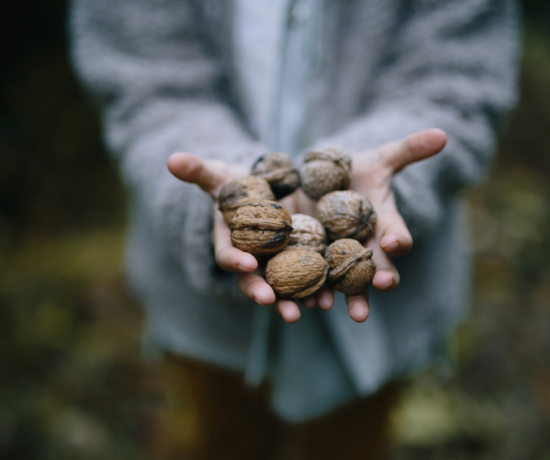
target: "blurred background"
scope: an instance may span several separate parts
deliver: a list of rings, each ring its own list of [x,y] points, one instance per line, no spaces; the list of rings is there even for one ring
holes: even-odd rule
[[[29,0],[4,3],[0,31],[2,42],[0,82],[0,458],[4,460],[94,459],[173,460],[184,454],[174,432],[191,427],[192,420],[166,417],[161,363],[142,361],[140,343],[142,318],[137,304],[125,289],[121,267],[126,198],[115,168],[103,150],[98,122],[72,72],[67,52],[65,0]],[[449,459],[550,460],[550,185],[550,1],[524,1],[524,38],[521,77],[521,101],[504,133],[490,179],[469,194],[475,255],[475,288],[471,316],[453,335],[457,372],[418,374],[392,416],[395,451],[392,460]]]

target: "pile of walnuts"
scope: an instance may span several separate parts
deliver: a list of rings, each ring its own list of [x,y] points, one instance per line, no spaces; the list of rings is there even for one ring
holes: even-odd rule
[[[376,270],[372,257],[372,249],[362,246],[374,233],[377,220],[376,212],[367,198],[349,189],[351,172],[351,159],[341,148],[329,147],[322,150],[308,152],[301,167],[296,170],[290,157],[285,153],[273,152],[260,157],[253,165],[250,176],[232,181],[222,187],[218,199],[219,208],[229,226],[233,245],[238,248],[253,255],[270,257],[265,267],[266,279],[280,298],[299,299],[315,293],[327,281],[337,290],[346,294],[360,294],[371,284]],[[290,215],[283,205],[275,201],[293,193],[299,186],[311,199],[318,200],[316,208],[317,219],[303,214]]]

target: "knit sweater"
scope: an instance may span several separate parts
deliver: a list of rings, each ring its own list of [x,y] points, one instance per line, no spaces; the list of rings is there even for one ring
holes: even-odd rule
[[[352,399],[372,393],[390,379],[434,362],[440,342],[468,309],[469,260],[459,193],[484,177],[495,145],[496,135],[516,97],[519,14],[514,0],[323,0],[323,21],[316,47],[316,69],[300,98],[306,101],[308,123],[296,131],[294,145],[306,147],[339,144],[352,154],[433,126],[445,130],[449,142],[441,154],[406,168],[395,179],[393,184],[399,209],[416,242],[410,255],[394,260],[402,278],[399,288],[389,294],[370,292],[371,316],[363,325],[352,322],[340,297],[331,312],[304,311],[299,322],[290,326],[270,318],[268,307],[255,306],[236,291],[234,275],[221,272],[215,264],[211,242],[211,199],[195,186],[178,181],[167,172],[166,161],[171,152],[182,151],[247,166],[277,143],[262,144],[250,121],[245,103],[247,90],[240,79],[233,46],[233,2],[225,0],[74,0],[71,17],[73,63],[85,84],[101,103],[106,143],[118,162],[132,199],[127,263],[130,282],[147,310],[149,336],[160,347],[241,372],[257,383],[265,374],[271,379],[273,407],[280,416],[291,421],[302,421],[320,415]],[[280,104],[291,103],[282,74]]]

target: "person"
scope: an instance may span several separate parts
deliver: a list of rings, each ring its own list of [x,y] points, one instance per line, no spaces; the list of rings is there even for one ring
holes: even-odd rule
[[[194,440],[202,458],[370,458],[384,442],[383,426],[400,389],[399,379],[443,359],[442,343],[467,311],[470,273],[461,190],[483,179],[500,129],[516,99],[519,13],[514,0],[348,0],[74,0],[71,13],[72,55],[77,73],[101,104],[106,143],[118,162],[130,193],[130,222],[127,256],[129,281],[144,303],[147,316],[147,342],[165,352],[171,381],[185,383],[197,410],[200,435]],[[244,175],[256,158],[269,151],[285,151],[298,160],[303,151],[328,145],[341,145],[353,158],[351,188],[368,196],[380,217],[375,235],[368,241],[377,269],[370,295],[335,296],[328,287],[299,304],[278,298],[264,280],[255,258],[232,247],[227,226],[212,205],[221,186],[233,177]],[[290,211],[312,214],[314,204],[299,192],[284,200]]]

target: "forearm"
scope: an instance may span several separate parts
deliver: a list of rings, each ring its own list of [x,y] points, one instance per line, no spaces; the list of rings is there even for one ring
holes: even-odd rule
[[[499,130],[516,100],[517,60],[519,45],[517,12],[513,1],[461,0],[449,0],[430,5],[421,1],[416,3],[408,20],[402,24],[395,38],[393,60],[381,68],[376,80],[371,82],[375,89],[376,98],[352,121],[326,138],[319,140],[318,144],[338,144],[355,154],[428,128],[441,128],[447,133],[448,141],[446,149],[435,157],[410,166],[395,177],[394,186],[401,210],[415,238],[426,235],[436,227],[445,209],[446,203],[465,187],[477,183],[485,174],[493,153]]]
[[[183,0],[162,0],[156,3],[145,0],[74,0],[71,13],[72,54],[75,67],[85,85],[101,102],[105,139],[109,150],[119,162],[123,177],[131,192],[132,201],[147,214],[158,235],[170,245],[174,258],[189,266],[195,265],[198,273],[202,270],[196,260],[186,262],[188,245],[203,246],[206,252],[203,262],[204,267],[212,265],[210,241],[211,199],[196,187],[179,181],[168,172],[166,165],[169,156],[176,151],[186,151],[207,159],[221,159],[229,163],[249,164],[265,149],[247,131],[241,122],[237,109],[228,103],[228,94],[219,92],[220,84],[227,76],[222,57],[211,49],[204,35],[209,26],[200,11],[202,5]]]
[[[449,107],[433,107],[425,101],[398,101],[375,109],[369,114],[360,118],[339,132],[320,142],[341,145],[354,155],[398,139],[402,139],[415,132],[430,128],[439,128],[446,132],[448,140],[445,150],[434,157],[411,165],[395,176],[393,186],[399,208],[415,238],[428,234],[436,227],[442,216],[447,202],[464,188],[478,182],[485,174],[493,152],[497,133],[480,117],[471,117],[466,123]]]

